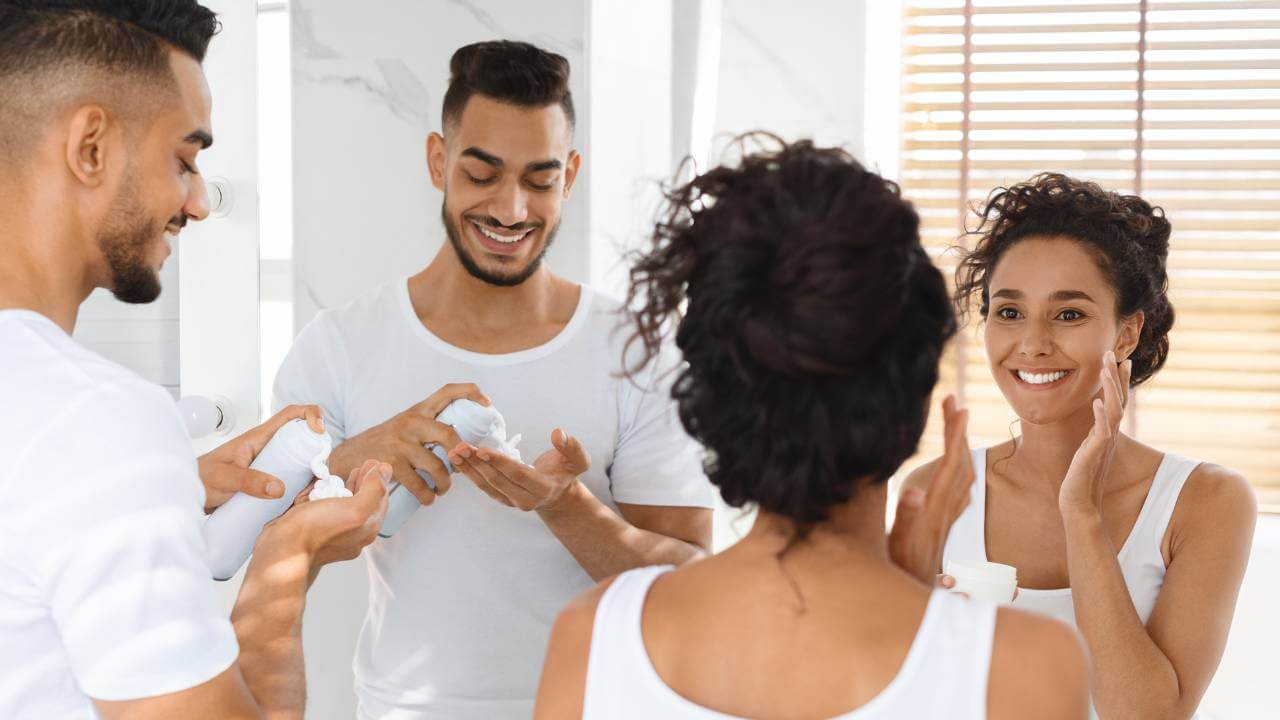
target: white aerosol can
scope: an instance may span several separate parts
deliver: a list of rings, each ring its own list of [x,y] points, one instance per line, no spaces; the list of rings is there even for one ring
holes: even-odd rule
[[[452,402],[436,417],[436,421],[452,426],[461,440],[471,445],[495,450],[520,461],[520,454],[516,446],[520,439],[519,435],[508,440],[506,436],[506,425],[503,416],[494,407],[481,405],[468,399],[460,399]],[[387,512],[379,533],[381,537],[389,538],[403,525],[421,504],[409,490],[398,484],[394,484],[389,491]],[[453,473],[453,468],[447,457],[448,449],[437,445],[427,445],[429,449],[442,461],[448,472]],[[425,472],[418,470],[418,474],[434,490],[435,484]]]
[[[326,458],[331,448],[331,440],[326,433],[313,431],[303,419],[289,421],[276,433],[249,467],[278,478],[286,487],[282,496],[274,499],[258,498],[238,492],[208,517],[203,529],[211,571],[215,580],[229,580],[243,565],[251,554],[256,541],[264,526],[287,510],[295,498],[308,484],[314,475],[312,462],[318,457]]]

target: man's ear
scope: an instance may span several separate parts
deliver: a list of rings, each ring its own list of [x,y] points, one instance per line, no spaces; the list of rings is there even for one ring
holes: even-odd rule
[[[426,155],[431,181],[434,187],[444,193],[445,188],[446,142],[440,133],[433,132],[428,135],[426,143]]]
[[[72,117],[67,130],[65,149],[65,159],[69,170],[84,186],[96,188],[107,182],[108,156],[112,147],[112,119],[105,109],[98,105],[87,105],[78,109]]]
[[[563,194],[565,201],[570,197],[571,191],[579,171],[581,162],[581,157],[577,150],[571,150],[567,162],[565,170],[565,178]]]
[[[1121,320],[1121,325],[1114,349],[1116,357],[1121,362],[1126,359],[1135,351],[1140,339],[1142,329],[1145,322],[1145,314],[1139,310],[1132,315]]]

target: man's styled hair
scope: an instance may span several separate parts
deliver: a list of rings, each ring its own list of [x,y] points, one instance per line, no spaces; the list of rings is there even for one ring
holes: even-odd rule
[[[442,121],[445,129],[458,122],[469,99],[476,93],[500,102],[526,108],[537,108],[558,103],[564,111],[571,128],[575,125],[575,113],[569,86],[570,66],[565,57],[524,42],[502,40],[475,43],[458,49],[450,60],[450,82],[443,101]]]
[[[175,87],[168,54],[174,49],[202,62],[211,39],[220,27],[214,13],[194,0],[0,0],[0,160],[21,160],[49,120],[72,102],[100,102],[125,116],[156,107],[154,100]]]

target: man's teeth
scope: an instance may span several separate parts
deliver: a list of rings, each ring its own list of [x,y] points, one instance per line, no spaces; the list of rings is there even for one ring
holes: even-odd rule
[[[478,225],[474,225],[482,234],[491,239],[505,244],[509,244],[517,242],[523,239],[531,231],[526,231],[520,235],[512,236],[501,235],[490,231]]]
[[[1017,374],[1020,379],[1030,384],[1047,384],[1061,379],[1067,375],[1069,371],[1058,371],[1047,373],[1034,373],[1018,370]]]

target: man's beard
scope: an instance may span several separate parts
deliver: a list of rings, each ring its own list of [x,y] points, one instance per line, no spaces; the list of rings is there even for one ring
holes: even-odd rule
[[[113,199],[103,226],[96,239],[111,272],[113,295],[123,303],[142,304],[153,302],[161,293],[159,273],[148,264],[148,247],[160,230],[147,221],[147,211],[139,199],[133,169],[126,173],[119,192]]]
[[[503,287],[512,287],[520,285],[527,280],[539,269],[544,257],[551,246],[559,228],[559,222],[547,233],[542,247],[536,256],[523,268],[512,273],[502,274],[486,270],[479,265],[474,257],[466,250],[462,241],[460,229],[453,222],[446,208],[448,203],[442,203],[442,220],[449,240],[462,265],[472,277],[494,286]],[[535,229],[531,232],[539,232]]]

